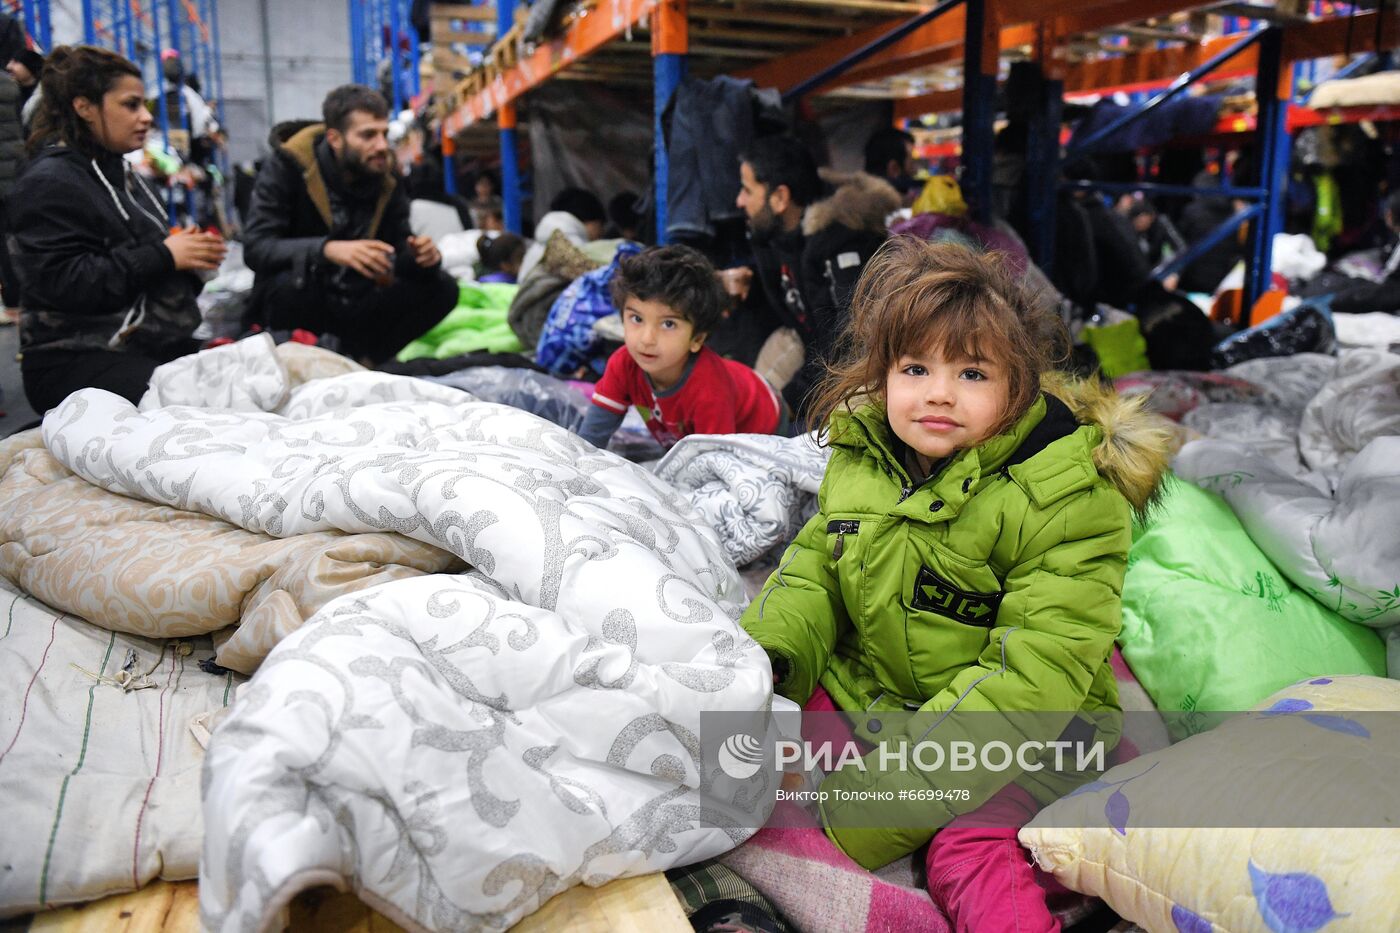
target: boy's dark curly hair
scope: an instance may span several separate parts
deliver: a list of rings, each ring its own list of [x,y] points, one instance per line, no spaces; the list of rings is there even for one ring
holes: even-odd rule
[[[693,325],[696,334],[711,334],[720,321],[724,305],[724,294],[712,265],[701,253],[689,247],[677,245],[650,248],[623,259],[611,283],[611,293],[614,306],[621,312],[628,297],[659,302],[678,312]]]

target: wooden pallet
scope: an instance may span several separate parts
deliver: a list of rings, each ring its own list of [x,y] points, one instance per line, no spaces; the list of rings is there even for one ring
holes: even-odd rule
[[[596,889],[579,885],[558,895],[513,928],[512,933],[554,933],[559,930],[580,933],[689,933],[691,926],[663,875],[658,873],[635,878],[620,879]],[[197,882],[156,882],[134,893],[113,896],[85,905],[51,911],[35,916],[28,933],[199,933]],[[309,933],[401,933],[402,928],[370,909],[352,895],[325,887],[303,892],[291,904],[289,929]]]

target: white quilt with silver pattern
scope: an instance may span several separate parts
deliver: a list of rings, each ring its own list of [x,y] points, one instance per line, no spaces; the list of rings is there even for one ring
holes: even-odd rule
[[[765,654],[737,625],[743,590],[715,533],[676,492],[637,466],[594,448],[542,419],[418,380],[360,372],[296,386],[276,412],[235,412],[176,405],[168,384],[159,408],[141,411],[101,389],[77,392],[44,419],[44,442],[71,470],[114,492],[219,516],[244,528],[284,536],[325,529],[397,532],[453,551],[473,565],[471,573],[400,580],[333,602],[275,649],[212,738],[203,775],[205,839],[200,875],[201,919],[208,930],[266,929],[297,889],[342,883],[409,928],[504,930],[565,887],[658,870],[720,854],[752,831],[720,827],[734,810],[734,784],[702,764],[697,735],[702,710],[767,710],[772,678]],[[761,824],[772,796],[759,793],[750,825]]]

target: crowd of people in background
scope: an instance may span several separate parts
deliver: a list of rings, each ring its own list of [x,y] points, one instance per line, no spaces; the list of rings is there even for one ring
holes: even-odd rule
[[[0,194],[10,209],[0,213],[0,279],[6,323],[22,319],[23,372],[37,411],[74,385],[109,384],[135,396],[151,368],[191,345],[200,273],[212,272],[225,247],[205,226],[228,231],[210,169],[223,132],[176,52],[163,53],[158,98],[151,103],[139,68],[111,53],[65,46],[44,59],[11,16],[0,17]],[[547,246],[556,235],[574,244],[654,239],[651,201],[634,191],[609,192],[607,200],[580,186],[557,191],[527,237],[507,232],[500,173],[487,163],[459,167],[457,194],[450,194],[441,157],[397,167],[389,141],[390,113],[380,92],[349,84],[326,96],[321,120],[283,123],[272,130],[260,169],[237,199],[244,259],[256,278],[242,325],[283,334],[300,329],[366,365],[380,365],[451,312],[459,296],[435,241],[448,229],[477,230],[473,277],[484,283],[526,285],[537,278]],[[755,370],[780,394],[783,417],[798,425],[833,358],[857,280],[910,207],[941,203],[947,189],[919,170],[912,134],[889,126],[873,133],[864,146],[863,170],[840,175],[818,165],[808,132],[754,132],[733,173],[733,206],[739,237],[681,236],[714,270],[723,299],[714,321],[683,312],[706,349]],[[1192,172],[1197,198],[1105,197],[1082,186],[1062,190],[1055,212],[1055,253],[1049,274],[1056,298],[1092,313],[1099,305],[1141,313],[1187,292],[1210,294],[1244,255],[1243,236],[1225,236],[1167,275],[1172,258],[1209,237],[1245,203],[1212,193],[1220,184],[1249,182],[1255,169],[1248,151],[1217,163],[1164,156],[1161,174]],[[994,196],[998,227],[992,234],[959,220],[960,234],[1024,248],[1032,238],[1021,172],[1015,169],[1026,136],[1014,116],[997,141],[998,175]],[[1115,157],[1066,164],[1065,178],[1130,182],[1140,171],[1132,160]],[[179,180],[145,166],[133,171],[129,152],[141,149],[159,124],[170,128],[158,151],[177,158]],[[175,189],[185,191],[186,227],[168,215]],[[429,208],[450,220],[446,228],[424,220]],[[1387,286],[1365,292],[1367,303],[1389,295]],[[56,198],[56,184],[85,196]]]

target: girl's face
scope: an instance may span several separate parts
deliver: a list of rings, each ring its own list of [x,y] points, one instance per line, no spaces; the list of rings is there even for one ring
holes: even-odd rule
[[[99,105],[81,97],[75,98],[73,105],[79,116],[89,127],[94,137],[102,147],[115,154],[123,154],[143,147],[153,119],[145,104],[143,82],[135,76],[122,75],[103,96]]]
[[[896,436],[928,462],[939,460],[959,450],[977,445],[988,438],[1004,413],[1009,397],[1008,381],[1003,367],[992,361],[945,357],[943,350],[901,355],[886,377],[887,418]]]

